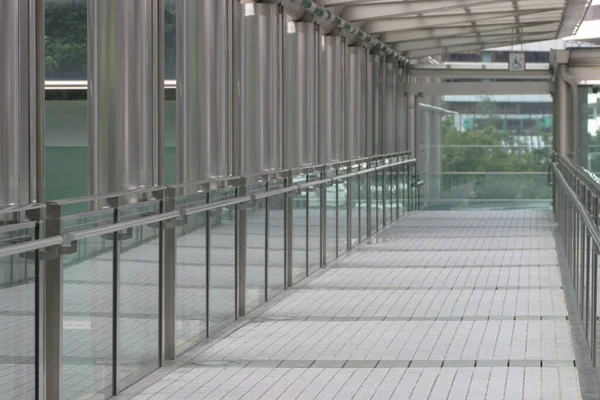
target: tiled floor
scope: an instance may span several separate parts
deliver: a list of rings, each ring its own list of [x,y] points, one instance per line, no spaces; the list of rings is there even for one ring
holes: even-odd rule
[[[228,335],[196,349],[198,356],[188,363],[146,379],[133,388],[141,388],[135,399],[388,399],[581,399],[580,388],[557,255],[552,235],[554,224],[550,211],[465,211],[461,212],[422,212],[402,220],[379,237],[288,292],[251,317],[245,325]]]

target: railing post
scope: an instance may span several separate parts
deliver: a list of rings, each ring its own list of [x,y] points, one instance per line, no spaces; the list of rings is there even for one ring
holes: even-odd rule
[[[238,204],[236,213],[237,221],[237,247],[237,263],[238,277],[237,282],[238,316],[246,316],[246,295],[247,273],[247,255],[246,251],[247,243],[247,211],[245,207],[240,207]],[[247,183],[246,178],[241,178],[238,188],[237,196],[245,196],[247,193]]]
[[[292,253],[293,219],[293,191],[292,194],[286,193],[285,197],[284,212],[284,217],[285,235],[284,239],[285,259],[285,266],[284,271],[286,286],[286,288],[293,286]],[[285,176],[285,186],[289,187],[293,185],[292,175],[291,171],[286,171]]]
[[[365,175],[366,185],[366,197],[367,227],[366,225],[367,233],[367,237],[370,238],[372,237],[372,202],[371,179],[371,173],[367,173],[363,175]],[[367,162],[367,169],[371,168],[372,159]]]
[[[352,179],[348,177],[347,182],[347,201],[346,205],[347,215],[346,213],[347,221],[347,250],[351,250],[353,246],[352,245],[352,217],[353,209],[352,202],[353,198],[352,193],[353,188]],[[352,167],[350,163],[346,168],[346,173],[351,173]]]
[[[44,311],[43,342],[44,354],[43,363],[45,394],[46,399],[60,399],[62,392],[62,375],[63,371],[62,364],[63,340],[62,330],[63,314],[63,258],[59,247],[55,258],[45,260],[45,270],[43,282]],[[47,214],[45,236],[50,237],[62,234],[61,206],[49,204],[47,208]]]
[[[383,226],[384,228],[387,224],[387,194],[386,185],[387,187],[386,180],[386,170],[382,168],[382,174],[381,172],[382,178],[382,208],[383,222]]]
[[[174,360],[176,356],[176,292],[177,288],[176,265],[176,255],[177,251],[176,246],[176,221],[162,222],[163,228],[164,241],[161,245],[164,253],[164,301],[163,299],[164,309],[163,317],[164,335],[164,357],[169,360]],[[164,213],[175,211],[175,204],[176,190],[172,188],[168,188],[165,192],[164,203]]]
[[[322,184],[320,187],[319,195],[320,193],[320,268],[325,267],[326,263],[327,229],[327,200],[326,196],[328,187],[326,184]],[[323,170],[320,174],[320,179],[325,179],[327,176],[327,171]]]

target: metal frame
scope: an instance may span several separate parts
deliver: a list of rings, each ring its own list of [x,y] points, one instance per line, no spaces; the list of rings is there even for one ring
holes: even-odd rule
[[[600,189],[592,177],[584,170],[577,166],[567,158],[555,153],[550,172],[554,189],[554,198],[556,202],[554,206],[556,219],[559,225],[559,232],[565,248],[567,264],[579,308],[579,316],[583,321],[585,329],[585,336],[589,344],[590,356],[593,366],[597,367],[597,310],[598,282],[597,278],[598,258],[600,251],[599,208]]]

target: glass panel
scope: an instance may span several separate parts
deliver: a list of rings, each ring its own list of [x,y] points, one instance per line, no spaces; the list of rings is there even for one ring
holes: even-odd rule
[[[578,90],[579,98],[579,109],[581,115],[579,125],[580,134],[579,145],[580,163],[587,169],[598,175],[600,172],[600,92],[597,86],[580,86]]]
[[[235,320],[236,314],[236,239],[236,206],[220,208],[212,211],[210,219],[210,239],[209,290],[210,334],[212,334]],[[236,197],[236,188],[226,188],[211,193],[211,202],[215,202]]]
[[[308,261],[307,238],[307,221],[308,217],[307,198],[307,191],[303,190],[292,199],[292,216],[293,220],[292,227],[293,234],[292,239],[292,271],[294,284],[301,280],[307,276]],[[306,176],[300,176],[294,179],[294,183],[306,182]]]
[[[35,399],[35,366],[36,358],[35,351],[36,337],[35,274],[35,264],[33,260],[28,260],[20,255],[10,257],[0,258],[0,277],[2,284],[0,288],[0,324],[2,333],[0,337],[0,355],[5,361],[1,365],[2,375],[0,382],[1,397],[9,399]],[[0,233],[0,247],[34,239],[35,235],[34,228],[25,228]]]
[[[266,249],[266,199],[261,199],[256,202],[255,206],[247,209],[247,235],[246,242],[247,246],[246,255],[246,312],[250,311],[261,304],[265,302]],[[249,193],[260,193],[265,191],[266,184],[260,183],[249,187]]]
[[[552,99],[550,95],[507,95],[473,96],[445,96],[443,107],[457,113],[450,115],[433,112],[430,108],[421,108],[421,117],[424,122],[421,144],[420,170],[425,184],[419,188],[423,207],[436,209],[444,204],[449,207],[489,207],[512,208],[547,206],[549,197],[548,187],[545,183],[552,149]],[[439,105],[440,99],[427,96],[421,101],[426,104]]]
[[[159,247],[154,239],[159,235],[158,226],[145,226],[134,227],[131,231],[119,232],[120,261],[119,268],[119,319],[118,323],[119,339],[118,345],[119,375],[120,388],[126,387],[159,367],[159,282],[160,268]],[[135,219],[159,213],[159,202],[149,202],[130,205],[119,209],[119,221]]]
[[[319,186],[309,192],[309,199],[308,238],[309,250],[308,254],[309,270],[311,273],[320,268],[321,232],[320,230],[321,226],[321,187]],[[320,179],[319,175],[312,177],[315,179]]]
[[[87,183],[87,90],[47,90],[45,94],[46,143],[46,199],[54,200],[86,195],[88,190]],[[47,80],[87,80],[87,0],[46,0],[45,5],[45,72]],[[81,205],[79,211],[86,211]]]
[[[285,220],[284,211],[286,198],[285,194],[268,198],[268,294],[269,298],[283,291],[285,286]],[[269,186],[274,190],[283,187],[283,183]]]
[[[359,176],[358,180],[359,184],[359,197],[360,219],[360,236],[361,242],[367,238],[367,218],[369,211],[367,207],[367,198],[368,194],[367,181],[367,176],[364,174]]]
[[[98,394],[108,394],[112,391],[113,319],[113,242],[112,238],[95,237],[79,241],[77,247],[103,249],[85,256],[78,253],[64,256],[64,284],[63,347],[63,398],[68,399],[76,399]]]
[[[359,192],[359,184],[358,177],[351,178],[352,202],[351,207],[352,205],[351,213],[352,223],[351,227],[352,247],[358,244],[360,235],[360,215]]]
[[[338,203],[337,212],[337,220],[338,228],[337,226],[338,248],[338,257],[347,252],[347,243],[348,239],[347,224],[348,211],[347,200],[347,180],[337,180],[337,199]],[[340,171],[340,174],[344,174],[344,171]]]
[[[385,173],[386,185],[386,214],[387,222],[390,223],[395,219],[395,188],[394,181],[395,177],[391,169],[387,169]]]
[[[428,209],[437,209],[444,210],[462,208],[535,208],[548,209],[552,195],[551,187],[547,185],[547,173],[512,173],[505,174],[499,173],[495,174],[487,173],[445,173],[440,175],[428,174],[423,176],[426,186],[439,179],[441,188],[440,196],[437,200],[428,199]]]
[[[384,185],[385,185],[383,172],[376,172],[377,179],[376,183],[377,201],[377,221],[378,231],[383,228],[384,222]]]
[[[377,186],[377,173],[369,173],[369,185],[368,190],[371,202],[371,207],[369,211],[371,214],[371,233],[375,233],[378,229],[377,230],[378,222],[378,200],[376,188]]]
[[[206,227],[207,212],[189,216],[185,225],[177,228],[176,249],[176,319],[176,346],[179,355],[207,337],[206,332]],[[176,207],[180,209],[206,204],[207,196],[204,192],[178,199]]]
[[[326,244],[326,262],[328,263],[334,260],[337,256],[337,216],[338,218],[337,209],[338,202],[337,198],[338,194],[337,184],[333,184],[325,188],[326,192]],[[336,171],[334,170],[328,174],[332,177],[336,175]]]

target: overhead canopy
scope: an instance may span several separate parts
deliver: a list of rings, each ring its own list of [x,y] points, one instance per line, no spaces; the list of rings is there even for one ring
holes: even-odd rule
[[[375,36],[410,58],[414,58],[495,47],[554,39],[574,34],[583,20],[589,4],[589,0],[317,0],[317,2],[345,20],[352,22],[366,32]]]

